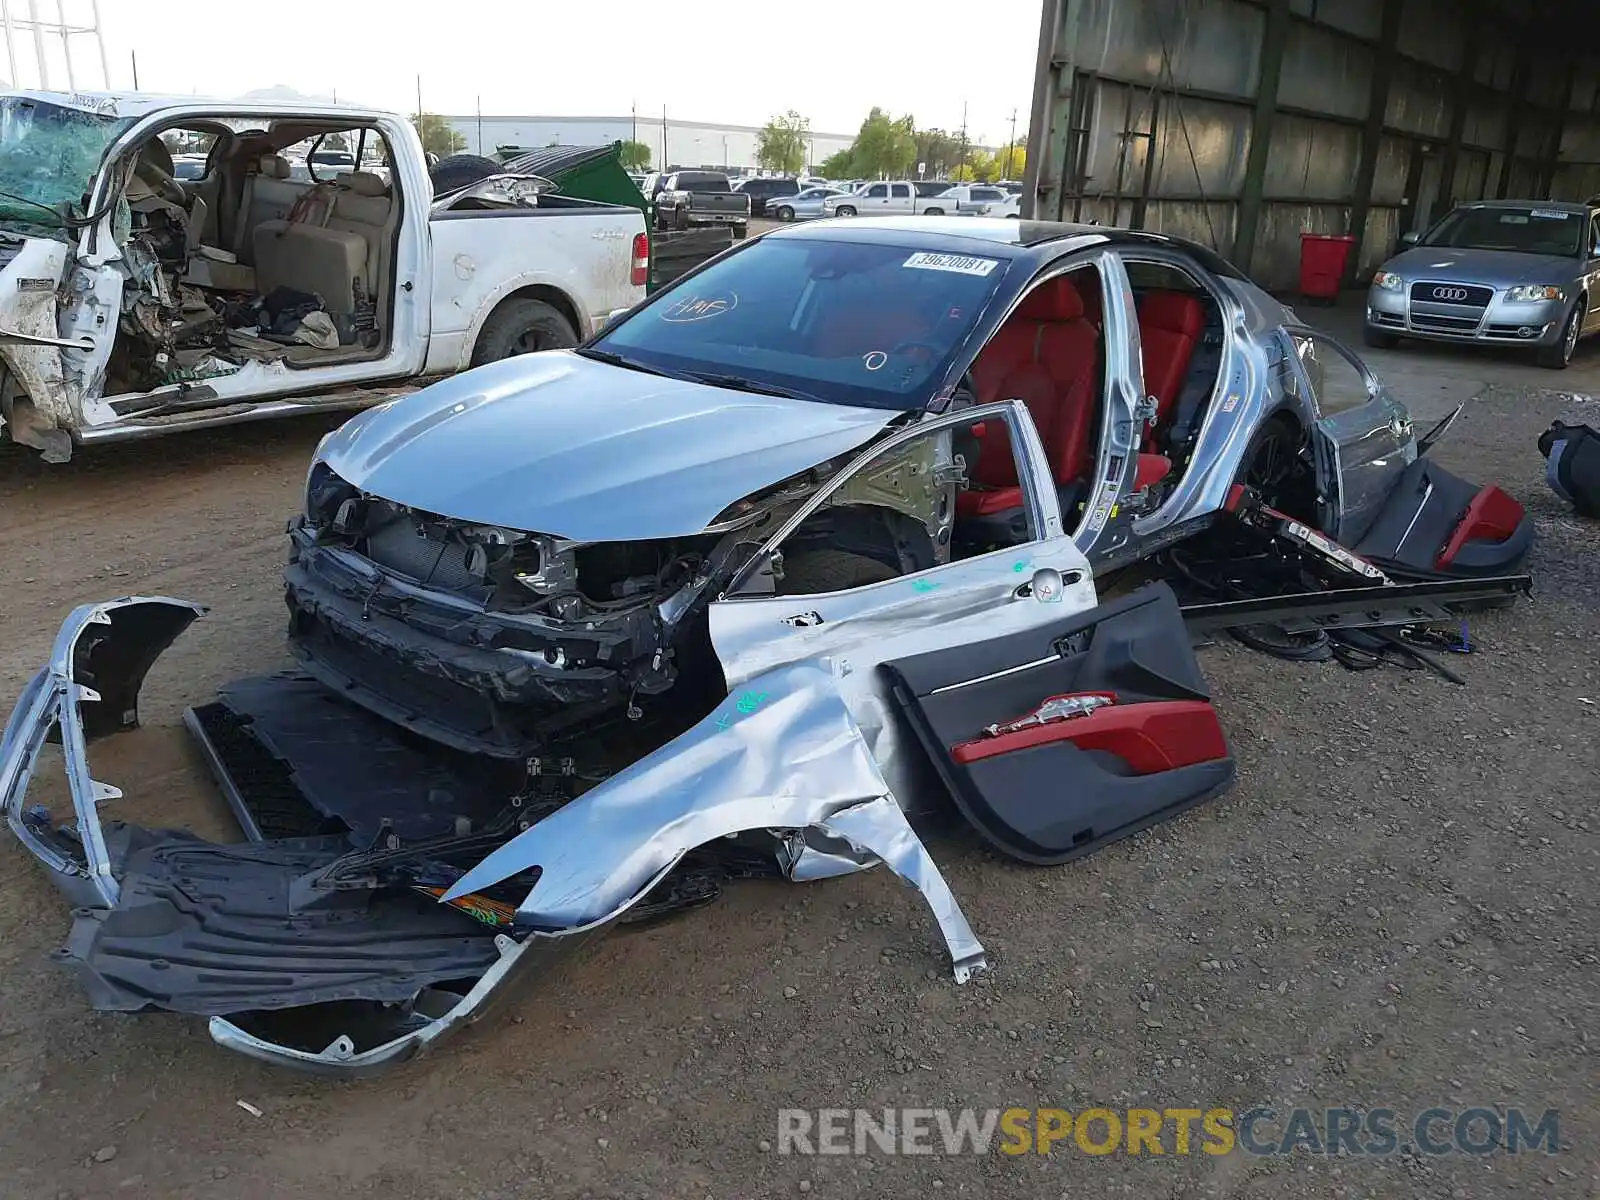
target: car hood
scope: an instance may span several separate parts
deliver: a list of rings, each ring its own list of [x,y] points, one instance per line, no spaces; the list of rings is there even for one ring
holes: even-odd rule
[[[569,351],[546,351],[480,367],[362,412],[328,437],[318,457],[350,484],[370,494],[440,516],[583,541],[652,539],[699,534],[732,502],[867,442],[898,415],[896,411],[858,408],[746,393],[657,376],[588,360]]]
[[[1418,246],[1391,259],[1383,268],[1401,275],[1408,281],[1419,279],[1481,283],[1504,288],[1521,283],[1560,285],[1570,282],[1578,267],[1577,259],[1569,257],[1491,250],[1469,250]]]

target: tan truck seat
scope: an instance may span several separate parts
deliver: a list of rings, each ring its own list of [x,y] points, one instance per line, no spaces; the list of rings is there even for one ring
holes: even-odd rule
[[[253,231],[265,221],[286,220],[298,199],[308,190],[310,185],[290,179],[291,168],[288,160],[274,153],[258,158],[244,178],[239,204],[233,224],[233,244],[231,248],[242,263],[251,264],[255,262]]]
[[[362,294],[378,303],[377,312],[383,312],[390,265],[390,248],[397,211],[386,183],[378,176],[363,172],[342,173],[334,184],[332,202],[324,223],[305,220],[266,220],[252,232],[258,288],[264,294],[280,286],[321,295],[330,312],[347,314],[355,312],[358,282]]]

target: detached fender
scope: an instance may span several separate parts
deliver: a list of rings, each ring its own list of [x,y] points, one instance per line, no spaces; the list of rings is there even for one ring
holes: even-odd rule
[[[528,829],[467,872],[443,898],[448,902],[538,867],[538,880],[518,909],[517,920],[535,936],[558,937],[588,932],[621,916],[660,882],[689,850],[733,834],[766,830],[782,838],[791,852],[804,848],[808,834],[848,845],[860,866],[884,862],[928,901],[945,937],[958,983],[985,966],[984,954],[950,889],[893,798],[838,689],[832,668],[821,661],[807,661],[775,670],[748,683],[688,732]]]

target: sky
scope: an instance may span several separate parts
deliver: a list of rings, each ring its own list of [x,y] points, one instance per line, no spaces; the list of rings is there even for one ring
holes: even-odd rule
[[[1026,132],[1041,0],[852,0],[848,5],[818,0],[673,4],[662,0],[412,0],[269,0],[99,0],[111,88],[130,90],[135,54],[141,90],[221,96],[280,86],[313,95],[409,112],[415,110],[418,74],[426,111],[470,115],[480,101],[485,115],[618,115],[637,110],[687,120],[760,125],[776,112],[797,109],[820,132],[853,133],[874,104],[915,118],[918,126],[959,130],[966,104],[968,135],[975,143],[1003,143],[1015,109],[1019,135]],[[80,89],[101,87],[100,63],[90,38],[74,40],[75,81]],[[38,83],[31,39],[23,36],[15,80],[24,87]],[[59,41],[47,47],[53,87],[66,82]],[[63,0],[69,22],[88,14],[88,0]],[[4,0],[14,20],[26,15],[29,0]],[[54,15],[55,0],[40,0],[39,12]]]

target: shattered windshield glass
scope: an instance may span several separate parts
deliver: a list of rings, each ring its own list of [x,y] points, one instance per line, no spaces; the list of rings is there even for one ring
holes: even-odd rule
[[[106,148],[127,124],[125,120],[16,95],[0,97],[0,224],[63,229],[62,205],[70,205],[79,212]]]

